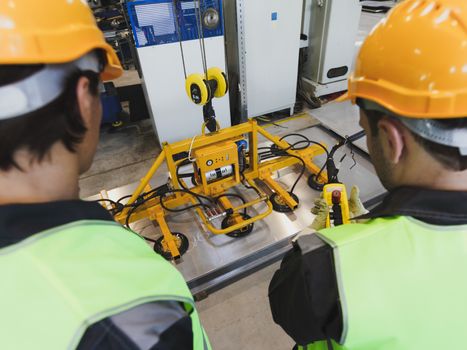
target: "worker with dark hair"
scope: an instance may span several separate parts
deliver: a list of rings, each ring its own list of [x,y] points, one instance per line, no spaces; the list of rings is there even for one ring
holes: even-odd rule
[[[366,132],[368,149],[377,174],[389,192],[383,203],[359,219],[365,221],[313,232],[311,228],[297,238],[271,281],[269,295],[273,318],[295,341],[298,349],[418,350],[466,348],[462,338],[467,329],[465,318],[467,311],[467,281],[465,269],[467,265],[467,0],[407,0],[398,5],[373,30],[363,44],[358,56],[355,70],[349,80],[349,90],[345,97],[360,106],[360,124]],[[329,211],[327,205],[320,205],[316,223],[323,222]]]
[[[181,274],[167,261],[155,253],[140,237],[116,223],[104,208],[94,202],[79,201],[79,175],[89,169],[97,147],[102,112],[99,95],[100,80],[119,77],[122,71],[117,56],[96,26],[94,17],[84,0],[49,0],[37,1],[9,0],[0,2],[0,315],[0,349],[204,349],[210,348],[199,319],[192,296]]]

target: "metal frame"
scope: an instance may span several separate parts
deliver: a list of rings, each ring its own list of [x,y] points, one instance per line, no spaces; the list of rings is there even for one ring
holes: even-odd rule
[[[249,142],[248,162],[249,166],[242,174],[245,182],[256,190],[258,198],[236,207],[225,197],[220,199],[220,203],[225,211],[229,210],[233,214],[240,214],[243,209],[251,207],[264,202],[268,207],[252,218],[245,219],[240,215],[234,215],[234,224],[226,228],[220,229],[213,226],[210,219],[202,209],[196,207],[196,212],[209,231],[216,235],[228,234],[248,226],[259,220],[263,219],[271,213],[273,209],[268,196],[256,185],[255,180],[262,180],[274,192],[281,198],[284,203],[292,209],[296,208],[298,204],[292,196],[278,183],[272,177],[274,172],[294,165],[302,161],[311,173],[316,174],[320,173],[320,168],[313,162],[313,158],[324,153],[324,149],[316,145],[310,146],[304,149],[295,150],[290,147],[289,143],[271,134],[258,125],[256,121],[251,120],[247,122],[209,134],[204,134],[204,128],[201,136],[171,144],[164,143],[163,150],[130,198],[127,205],[135,203],[142,193],[151,190],[149,183],[162,164],[166,162],[170,176],[170,186],[174,189],[180,190],[181,188],[177,174],[177,166],[181,161],[174,161],[174,156],[205,147],[215,145],[230,140],[234,141],[242,139],[248,134]],[[128,207],[115,216],[116,220],[122,224],[135,222],[147,218],[158,223],[163,235],[165,244],[173,258],[179,258],[180,254],[176,240],[167,224],[165,217],[166,213],[160,202],[160,198],[152,198],[132,212],[130,220],[128,220],[130,208]],[[213,193],[223,194],[229,189],[236,186],[240,183],[234,179],[234,175],[209,184],[209,190],[207,194],[203,183],[190,189],[191,192],[208,196]],[[260,162],[258,151],[258,135],[261,135],[281,149],[294,157],[280,156],[271,160]],[[197,203],[192,194],[181,192],[176,192],[164,199],[164,207],[171,209],[185,205]],[[323,182],[327,181],[326,173],[321,173],[319,180]],[[109,198],[104,190],[100,197]]]
[[[246,58],[245,35],[244,10],[244,0],[236,0],[237,9],[238,43],[239,50],[238,54],[239,64],[239,84],[240,86],[241,114],[245,119],[248,115],[248,108],[247,79]]]

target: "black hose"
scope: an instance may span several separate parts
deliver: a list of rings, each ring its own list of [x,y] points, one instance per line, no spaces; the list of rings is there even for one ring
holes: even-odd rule
[[[181,166],[186,165],[190,163],[190,162],[187,157],[186,159],[181,162],[176,167],[176,173],[177,181],[181,188],[188,193],[191,194],[196,197],[202,198],[212,203],[213,202],[212,198],[198,194],[189,190],[183,183],[184,182],[179,179],[184,175],[182,174],[180,174],[179,171]]]
[[[211,207],[205,204],[200,202],[200,203],[192,205],[179,209],[171,209],[165,206],[163,199],[165,195],[166,194],[163,194],[159,195],[160,200],[160,204],[162,208],[170,212],[172,212],[176,213],[181,212],[192,209],[200,207],[207,208],[211,208]]]
[[[285,135],[279,139],[281,141],[288,137],[294,136],[303,138],[304,140],[310,144],[318,145],[320,147],[324,150],[327,155],[329,155],[329,152],[326,147],[322,144],[318,142],[311,140],[310,140],[304,135],[296,133],[293,133]],[[283,150],[286,151],[291,149],[294,150],[293,145],[292,145],[287,148]]]
[[[259,153],[260,160],[265,160],[278,157],[292,157],[300,160],[302,164],[302,167],[299,175],[292,186],[289,192],[293,193],[298,183],[303,176],[306,169],[306,165],[304,161],[301,157],[287,153],[287,151],[292,150],[300,150],[305,149],[312,144],[317,145],[323,149],[327,156],[328,160],[331,155],[327,148],[322,144],[318,142],[309,139],[304,135],[296,133],[293,133],[282,136],[279,141],[281,141],[289,137],[295,136],[303,139],[292,144],[286,148],[274,148],[275,144],[269,147],[269,152],[265,152]],[[326,161],[316,176],[319,177],[327,165],[327,161]],[[305,144],[305,146],[296,147],[302,144]]]

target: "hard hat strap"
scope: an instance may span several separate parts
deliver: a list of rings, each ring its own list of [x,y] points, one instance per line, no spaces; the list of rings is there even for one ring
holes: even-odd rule
[[[99,74],[103,68],[96,52],[92,52],[74,61],[68,63],[47,65],[38,72],[24,79],[11,84],[0,87],[0,120],[4,120],[24,115],[39,109],[47,105],[59,97],[65,88],[66,80],[74,71],[91,71]]]

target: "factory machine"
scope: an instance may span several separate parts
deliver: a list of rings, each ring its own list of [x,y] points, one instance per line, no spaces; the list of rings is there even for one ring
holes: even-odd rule
[[[229,73],[232,113],[236,122],[243,122],[250,118],[281,110],[288,109],[293,114],[296,97],[300,40],[300,22],[302,10],[302,0],[224,0],[226,32],[228,69]]]
[[[143,85],[156,133],[161,144],[165,142],[175,142],[199,134],[199,108],[187,99],[183,87],[188,77],[195,73],[203,71],[207,74],[207,67],[213,67],[209,75],[216,75],[226,71],[224,40],[224,20],[221,0],[205,0],[201,1],[183,0],[137,0],[126,3],[142,75]],[[231,126],[229,98],[212,100],[212,108],[216,111],[217,121],[224,127]],[[204,88],[200,93],[207,93]]]
[[[347,79],[351,71],[356,51],[355,44],[357,37],[361,13],[360,0],[304,0],[302,32],[306,38],[303,48],[306,52],[306,61],[302,63],[301,82],[305,89],[317,97],[347,90]]]

